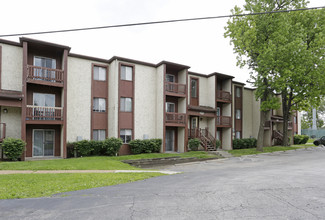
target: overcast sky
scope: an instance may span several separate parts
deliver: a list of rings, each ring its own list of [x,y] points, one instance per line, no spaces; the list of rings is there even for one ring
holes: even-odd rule
[[[190,71],[206,74],[217,72],[234,76],[236,81],[245,82],[249,77],[249,70],[236,67],[236,57],[229,43],[223,36],[228,18],[219,19],[140,26],[67,33],[25,36],[27,37],[65,45],[72,47],[71,52],[91,56],[108,59],[115,55],[157,64],[163,60],[174,62],[190,66]],[[242,6],[245,0],[227,0],[223,1],[211,0],[79,0],[57,0],[53,1],[35,0],[6,0],[1,2],[0,25],[0,35],[4,34],[34,32],[41,31],[99,26],[176,19],[225,15],[229,15],[231,10],[235,5]],[[310,0],[308,7],[324,6],[324,0]],[[19,37],[3,38],[14,41],[19,41]]]

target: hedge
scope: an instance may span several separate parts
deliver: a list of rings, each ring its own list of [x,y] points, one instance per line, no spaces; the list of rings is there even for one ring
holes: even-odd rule
[[[123,143],[121,139],[117,138],[109,138],[102,141],[88,140],[84,140],[76,142],[68,143],[67,144],[67,156],[70,157],[79,156],[77,157],[84,156],[113,156],[117,155],[118,152]],[[78,155],[73,155],[76,153]]]
[[[148,139],[144,140],[136,139],[129,142],[130,149],[132,153],[132,154],[151,153],[159,153],[161,148],[162,142],[162,140],[160,139]]]
[[[257,139],[253,138],[245,138],[243,139],[234,139],[233,142],[233,149],[239,149],[254,148],[256,147]]]
[[[11,160],[16,161],[21,157],[24,151],[26,144],[23,140],[19,139],[11,138],[5,138],[3,141],[2,145],[2,149],[4,154],[7,158]]]
[[[305,135],[294,135],[294,144],[306,144],[309,139],[309,136]]]

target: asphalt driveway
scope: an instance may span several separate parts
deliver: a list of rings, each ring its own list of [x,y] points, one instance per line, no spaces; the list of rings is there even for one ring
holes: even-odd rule
[[[179,165],[163,168],[175,171],[183,171],[183,174],[168,175],[132,183],[86,190],[66,193],[48,198],[5,200],[0,200],[0,219],[261,219],[265,220],[272,219],[325,219],[325,148],[320,147],[312,149],[282,152],[270,154],[218,160]]]

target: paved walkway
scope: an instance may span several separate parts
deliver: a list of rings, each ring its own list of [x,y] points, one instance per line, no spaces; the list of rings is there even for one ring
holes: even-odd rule
[[[34,170],[36,171],[30,170],[0,170],[0,175],[3,174],[49,174],[68,173],[153,173],[172,174],[176,174],[180,172],[170,171],[161,171],[141,170]]]

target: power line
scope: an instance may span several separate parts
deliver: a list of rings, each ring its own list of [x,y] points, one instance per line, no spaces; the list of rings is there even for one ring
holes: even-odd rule
[[[116,28],[136,26],[149,25],[168,23],[185,22],[189,21],[206,20],[214,19],[227,18],[235,17],[250,16],[260,15],[267,14],[283,13],[299,11],[313,10],[317,9],[321,9],[325,8],[325,6],[319,6],[321,7],[304,8],[300,9],[284,10],[276,11],[262,12],[256,13],[228,15],[217,16],[207,17],[189,18],[183,19],[167,20],[157,21],[147,22],[137,23],[121,24],[117,25],[101,26],[96,27],[80,28],[74,29],[56,30],[48,31],[34,32],[22,33],[10,34],[0,35],[0,37],[10,37],[19,36],[49,34],[58,33],[69,32],[84,31],[100,29]]]

